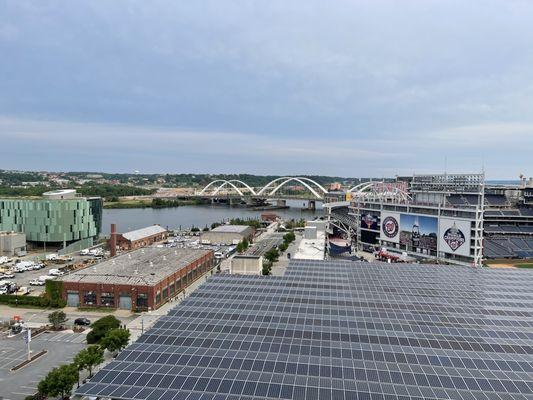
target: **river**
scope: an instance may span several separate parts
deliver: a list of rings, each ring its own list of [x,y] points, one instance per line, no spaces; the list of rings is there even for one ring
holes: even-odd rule
[[[185,229],[195,226],[201,229],[214,223],[233,218],[249,219],[254,218],[258,219],[263,211],[256,211],[239,207],[200,205],[192,205],[170,208],[154,209],[150,208],[130,209],[103,209],[102,234],[109,235],[111,222],[117,224],[117,232],[125,232],[156,224],[158,224],[169,229]],[[283,218],[308,219],[323,215],[322,204],[317,202],[317,211],[302,209],[303,204],[308,202],[293,200],[287,200],[287,205],[292,208],[272,211]]]

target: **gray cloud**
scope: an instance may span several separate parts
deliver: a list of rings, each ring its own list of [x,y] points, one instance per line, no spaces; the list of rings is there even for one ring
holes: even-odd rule
[[[360,1],[308,2],[201,1],[195,2],[95,1],[91,2],[0,0],[0,117],[0,137],[6,138],[10,148],[2,147],[3,167],[74,169],[91,169],[91,161],[109,170],[141,169],[134,162],[143,161],[147,170],[248,171],[259,173],[327,173],[339,175],[376,175],[442,170],[444,155],[460,171],[478,170],[484,159],[487,171],[495,177],[514,177],[528,167],[533,119],[533,4],[526,1]],[[28,157],[34,145],[41,150],[41,157]],[[502,150],[513,152],[512,160]]]

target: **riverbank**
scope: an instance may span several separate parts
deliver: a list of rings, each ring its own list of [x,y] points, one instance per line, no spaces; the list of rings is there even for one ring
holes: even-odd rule
[[[103,209],[134,209],[138,208],[142,209],[147,208],[152,208],[156,209],[163,208],[170,208],[184,206],[198,205],[205,204],[200,200],[196,199],[186,200],[175,200],[155,199],[150,200],[121,200],[113,202],[104,202]]]

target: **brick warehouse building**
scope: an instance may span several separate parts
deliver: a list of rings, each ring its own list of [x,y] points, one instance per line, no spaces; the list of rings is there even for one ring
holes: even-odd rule
[[[168,231],[159,225],[151,226],[128,232],[120,234],[116,234],[116,246],[121,250],[134,250],[142,247],[146,247],[158,242],[165,240],[168,236]],[[112,248],[112,243],[110,239],[109,244]]]
[[[61,278],[63,285],[63,298],[69,306],[78,307],[98,307],[128,309],[135,311],[140,311],[158,308],[187,287],[198,278],[213,268],[214,264],[214,253],[210,250],[176,249],[151,247],[130,252],[110,259],[98,264],[75,272]]]

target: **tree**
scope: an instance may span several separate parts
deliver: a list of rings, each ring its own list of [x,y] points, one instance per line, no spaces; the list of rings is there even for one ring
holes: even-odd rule
[[[61,400],[70,394],[74,385],[79,380],[79,374],[78,367],[74,364],[68,364],[55,368],[47,374],[47,375],[38,385],[38,389],[39,393],[48,396],[61,396]]]
[[[246,250],[249,246],[249,242],[247,238],[245,238],[247,237],[243,238],[242,242],[244,250]]]
[[[284,242],[288,245],[289,244],[295,240],[295,236],[294,232],[289,232],[283,236],[283,238]]]
[[[81,350],[74,358],[74,362],[78,367],[79,370],[87,369],[89,372],[89,378],[93,377],[92,376],[92,368],[97,365],[98,365],[104,361],[104,349],[99,346],[90,346],[85,349]]]
[[[279,257],[279,251],[276,249],[274,248],[265,253],[264,258],[270,262],[271,263],[273,263],[277,261]]]
[[[265,261],[263,262],[262,275],[271,275],[272,263],[268,261]]]
[[[56,330],[60,328],[67,320],[66,314],[62,311],[54,311],[48,315],[48,319],[49,321],[53,326]]]
[[[101,342],[102,347],[113,353],[113,352],[117,352],[121,350],[127,346],[130,337],[130,333],[128,329],[116,328],[118,329],[113,329],[108,332]]]
[[[244,247],[242,243],[243,242],[239,242],[236,247],[236,250],[238,253],[242,253],[244,251]]]
[[[110,330],[120,327],[120,322],[117,318],[112,315],[109,315],[99,319],[92,324],[92,330],[87,335],[87,344],[95,344],[99,342]]]
[[[278,246],[280,251],[282,251],[282,252],[287,250],[288,246],[289,245],[285,242],[282,243]]]

